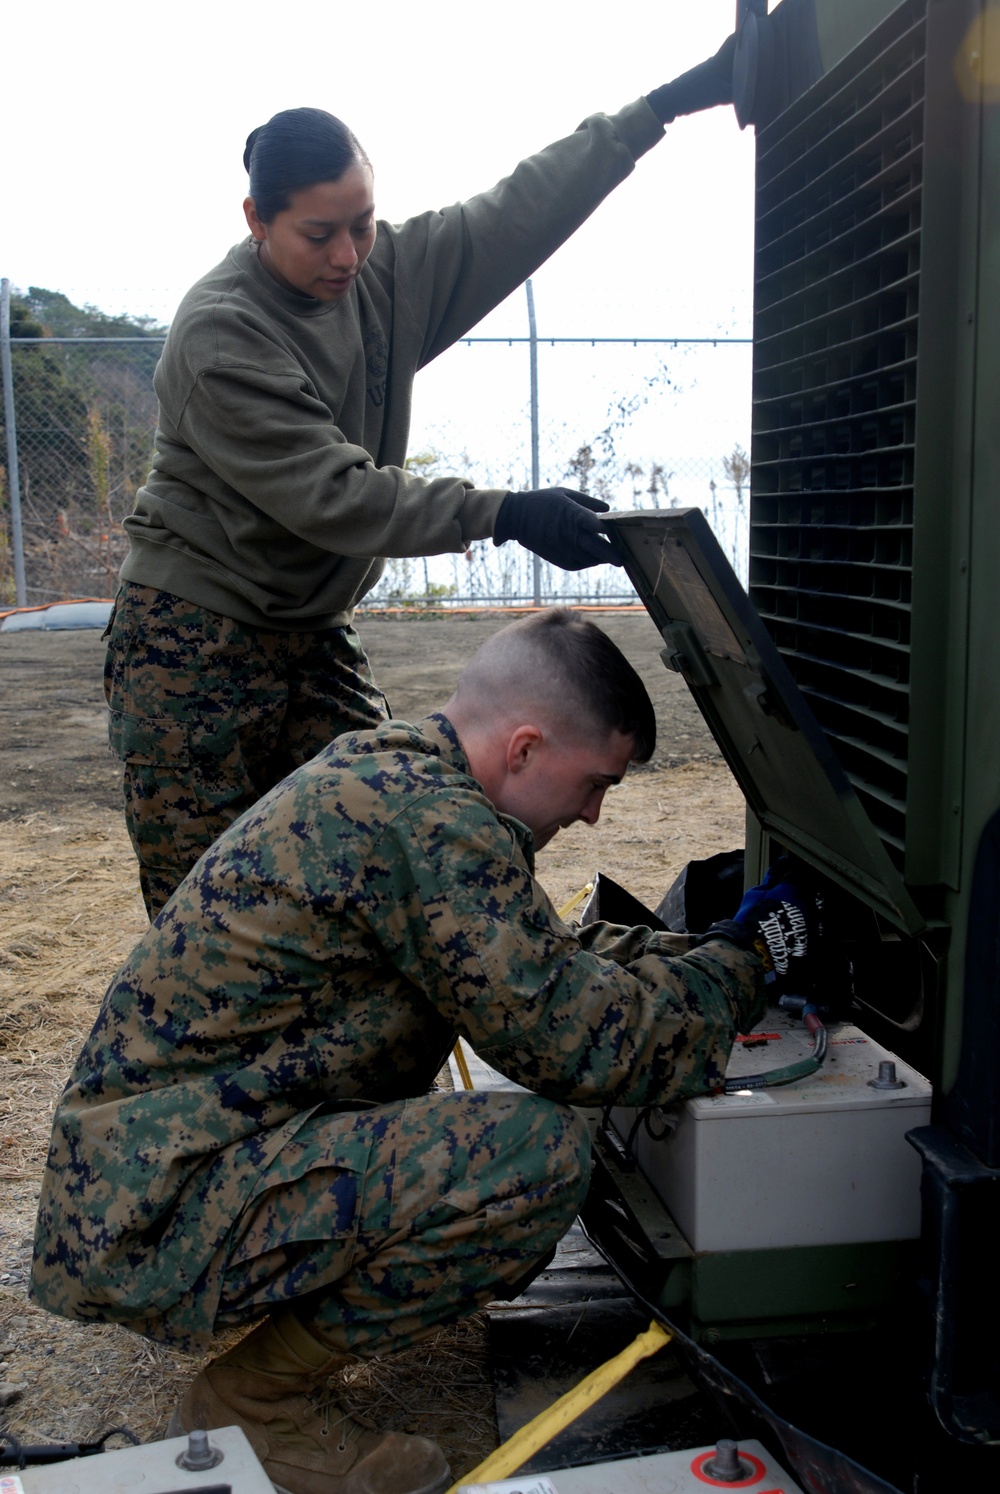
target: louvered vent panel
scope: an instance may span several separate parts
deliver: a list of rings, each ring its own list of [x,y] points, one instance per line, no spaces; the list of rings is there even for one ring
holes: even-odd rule
[[[764,132],[758,140],[750,586],[751,597],[833,746],[895,863],[903,866],[908,744],[914,440],[921,218],[921,180],[925,34],[923,2],[903,5],[864,44]]]

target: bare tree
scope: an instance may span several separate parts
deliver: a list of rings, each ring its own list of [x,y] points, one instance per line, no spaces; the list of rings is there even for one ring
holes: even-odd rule
[[[655,509],[659,509],[661,505],[661,495],[663,500],[669,500],[669,506],[676,506],[676,500],[669,499],[669,480],[674,475],[672,471],[668,473],[662,464],[655,462],[651,464],[647,491]]]
[[[724,475],[735,490],[737,511],[741,514],[745,514],[744,489],[751,474],[751,465],[748,456],[740,445],[736,443],[731,454],[722,458]]]
[[[567,462],[567,472],[572,481],[577,485],[579,491],[586,493],[590,492],[589,484],[593,473],[598,464],[591,445],[583,444]]]

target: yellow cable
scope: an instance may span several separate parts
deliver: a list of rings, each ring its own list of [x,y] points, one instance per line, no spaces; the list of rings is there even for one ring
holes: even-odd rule
[[[466,1090],[473,1090],[474,1086],[466,1058],[461,1045],[461,1039],[456,1039],[453,1050],[453,1054],[462,1080],[463,1085]]]
[[[446,1494],[456,1494],[461,1486],[502,1480],[514,1474],[542,1448],[620,1381],[641,1360],[655,1353],[671,1340],[672,1335],[655,1322],[616,1356],[597,1368],[576,1386],[520,1429],[505,1443],[448,1490]]]
[[[584,898],[593,891],[594,883],[588,883],[577,892],[573,896],[562,908],[558,910],[558,915],[560,919],[564,919],[568,917],[569,913],[573,911]]]

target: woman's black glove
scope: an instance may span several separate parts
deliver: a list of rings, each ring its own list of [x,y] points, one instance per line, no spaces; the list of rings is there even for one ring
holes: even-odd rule
[[[678,115],[687,115],[733,101],[733,68],[737,38],[735,32],[723,44],[716,55],[647,95],[647,100],[662,125],[670,124]]]
[[[601,533],[605,526],[595,515],[607,512],[610,506],[602,500],[561,487],[508,494],[498,511],[493,534],[494,544],[499,546],[512,538],[545,560],[565,570],[580,570],[599,564],[622,564],[609,542]]]

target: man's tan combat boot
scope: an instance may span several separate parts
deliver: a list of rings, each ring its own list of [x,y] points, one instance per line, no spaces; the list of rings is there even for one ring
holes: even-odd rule
[[[204,1367],[188,1388],[170,1424],[167,1434],[237,1425],[244,1431],[263,1467],[281,1494],[442,1494],[452,1482],[447,1462],[434,1441],[398,1432],[375,1433],[348,1416],[325,1385],[324,1378],[349,1362],[349,1356],[333,1353],[290,1313],[286,1311],[273,1315],[237,1345]]]

